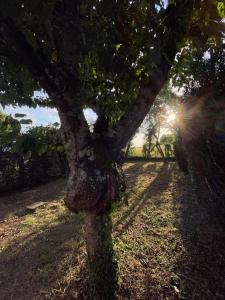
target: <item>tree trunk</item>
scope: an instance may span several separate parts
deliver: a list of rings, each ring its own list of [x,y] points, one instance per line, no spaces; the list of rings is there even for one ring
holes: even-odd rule
[[[165,160],[165,157],[163,151],[159,142],[157,140],[156,146],[163,160],[164,158]]]
[[[151,156],[150,154],[151,152],[151,143],[149,140],[146,153],[146,157],[148,160]]]
[[[111,217],[109,213],[98,215],[87,213],[85,213],[86,237],[86,242],[88,257],[89,275],[90,289],[90,299],[95,300],[107,300],[115,299],[115,292],[117,279],[116,274],[117,265],[114,259],[112,239],[111,234],[112,230],[112,226]]]
[[[95,136],[91,135],[82,110],[77,108],[73,113],[67,111],[67,108],[62,107],[59,111],[61,122],[61,129],[70,171],[67,188],[67,193],[64,200],[67,207],[74,212],[83,212],[85,221],[86,231],[86,242],[90,281],[90,299],[95,300],[115,299],[116,277],[116,263],[114,259],[111,233],[112,229],[110,210],[112,202],[117,199],[121,188],[121,177],[117,166],[121,153],[120,149],[115,149],[112,147],[111,140],[105,139],[103,134],[97,133]]]
[[[180,170],[186,174],[190,173],[189,172],[188,168],[188,164],[187,155],[184,149],[184,146],[181,138],[180,136],[174,144],[174,152],[176,160],[178,164]]]
[[[125,158],[128,158],[129,156],[129,154],[131,146],[131,142],[130,141],[127,145],[125,154]]]

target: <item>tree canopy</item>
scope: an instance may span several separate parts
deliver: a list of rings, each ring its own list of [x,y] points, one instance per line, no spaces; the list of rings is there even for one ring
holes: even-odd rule
[[[168,5],[162,1],[110,1],[73,1],[69,0],[59,1],[20,1],[0,1],[1,29],[0,33],[1,45],[1,104],[8,104],[21,105],[25,104],[30,106],[45,105],[60,107],[65,105],[62,95],[73,95],[71,104],[80,108],[91,107],[96,111],[99,117],[99,123],[104,119],[104,125],[113,126],[123,116],[123,121],[115,127],[115,131],[122,131],[124,137],[123,126],[131,117],[135,120],[126,135],[132,136],[143,118],[135,113],[138,106],[143,107],[145,115],[150,106],[141,105],[144,100],[140,101],[140,87],[151,86],[152,94],[157,93],[161,82],[166,80],[168,72],[176,53],[182,46],[184,41],[192,39],[196,40],[203,35],[205,41],[210,34],[218,33],[221,28],[220,20],[224,12],[223,1],[195,1],[194,10],[192,1],[169,1]],[[124,146],[127,140],[120,138],[120,144]],[[48,93],[41,94],[33,93],[37,90]],[[210,32],[212,26],[218,30]],[[96,123],[97,132],[102,124],[98,127]]]
[[[74,212],[81,211],[85,213],[86,235],[87,247],[94,294],[91,299],[113,299],[115,284],[115,268],[110,234],[111,230],[111,222],[109,211],[112,202],[118,194],[121,180],[117,166],[120,159],[121,151],[131,139],[147,114],[160,90],[168,80],[171,68],[174,64],[172,76],[181,82],[185,79],[186,66],[184,61],[181,68],[173,62],[181,60],[183,52],[193,46],[199,48],[210,39],[220,39],[224,24],[220,22],[224,15],[224,1],[208,0],[171,0],[166,2],[158,0],[128,0],[118,1],[96,0],[92,1],[56,0],[36,1],[20,0],[0,1],[0,101],[2,105],[46,105],[56,107],[60,118],[64,144],[70,169],[67,192],[65,202],[68,208]],[[97,113],[98,118],[91,132],[82,110],[87,107],[91,108]]]

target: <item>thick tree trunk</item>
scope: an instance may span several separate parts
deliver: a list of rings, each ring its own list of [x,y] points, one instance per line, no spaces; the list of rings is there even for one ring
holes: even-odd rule
[[[174,152],[176,160],[181,171],[187,174],[189,173],[188,164],[187,155],[185,151],[183,143],[180,136],[174,144]]]
[[[190,173],[192,177],[192,179],[196,193],[198,196],[200,200],[205,198],[204,197],[208,189],[206,182],[205,161],[205,154],[203,150],[203,145],[201,145],[201,141],[199,137],[198,143],[190,142],[186,146],[186,150],[188,154],[188,164]]]
[[[108,143],[100,133],[92,136],[85,119],[82,110],[79,111],[69,112],[63,107],[60,113],[62,128],[63,139],[66,151],[70,171],[65,202],[66,206],[73,212],[83,212],[85,221],[86,231],[86,243],[88,259],[90,282],[90,299],[96,300],[115,299],[116,277],[116,264],[114,260],[113,253],[112,239],[111,235],[112,227],[110,213],[111,204],[117,197],[121,188],[121,175],[117,165],[121,154],[119,150],[112,152],[112,145]],[[117,155],[114,158],[112,153]]]
[[[186,103],[185,109],[185,113],[182,117],[182,128],[179,133],[177,146],[179,147],[180,153],[182,156],[182,150],[186,155],[188,170],[190,173],[194,187],[196,193],[200,202],[205,206],[205,202],[208,202],[207,195],[207,191],[208,189],[206,181],[205,158],[205,151],[206,151],[204,138],[203,136],[205,120],[204,121],[205,114],[203,114],[200,106],[196,107],[192,107],[190,102],[188,107]],[[191,118],[188,116],[193,112],[194,108],[197,113]],[[185,165],[187,163],[184,161]]]
[[[85,213],[86,239],[86,243],[87,249],[90,281],[90,299],[95,300],[107,300],[115,299],[115,292],[117,279],[116,274],[117,265],[114,259],[112,237],[111,238],[112,226],[111,217],[109,213],[98,215],[87,213]]]

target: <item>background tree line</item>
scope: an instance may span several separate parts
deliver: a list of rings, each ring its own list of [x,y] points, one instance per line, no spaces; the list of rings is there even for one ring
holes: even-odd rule
[[[59,124],[56,123],[45,127],[43,126],[34,126],[25,131],[23,130],[21,125],[31,123],[31,120],[24,119],[24,115],[16,114],[17,118],[0,113],[0,192],[27,187],[43,183],[44,183],[55,178],[66,175],[68,171],[68,166],[60,135]]]

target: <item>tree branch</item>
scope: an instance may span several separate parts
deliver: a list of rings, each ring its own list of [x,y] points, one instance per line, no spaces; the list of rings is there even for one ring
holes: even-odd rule
[[[188,25],[187,15],[187,11],[192,9],[193,1],[186,1],[184,3],[177,1],[179,3],[175,5],[169,5],[165,11],[164,22],[167,29],[166,35],[164,42],[164,44],[161,50],[161,59],[153,71],[147,83],[143,84],[140,84],[139,92],[137,98],[127,109],[125,113],[113,128],[110,134],[116,140],[115,145],[118,151],[126,146],[127,142],[131,139],[149,111],[157,95],[167,80],[168,76],[170,70],[177,51],[177,44],[187,32],[187,28],[183,25]],[[182,22],[182,29],[180,33],[173,34]],[[162,34],[161,39],[165,38]],[[187,7],[181,8],[182,5]],[[175,15],[177,19],[173,19]],[[184,8],[188,9],[186,12]]]
[[[163,85],[166,81],[167,77],[163,77],[159,76],[157,82],[154,82],[153,80],[146,84],[140,85],[138,97],[137,97],[136,101],[131,104],[128,108],[126,112],[112,130],[112,135],[116,136],[116,147],[121,149],[121,148],[125,147],[127,142],[132,138],[136,131],[143,121],[143,120],[149,111],[156,97]]]

